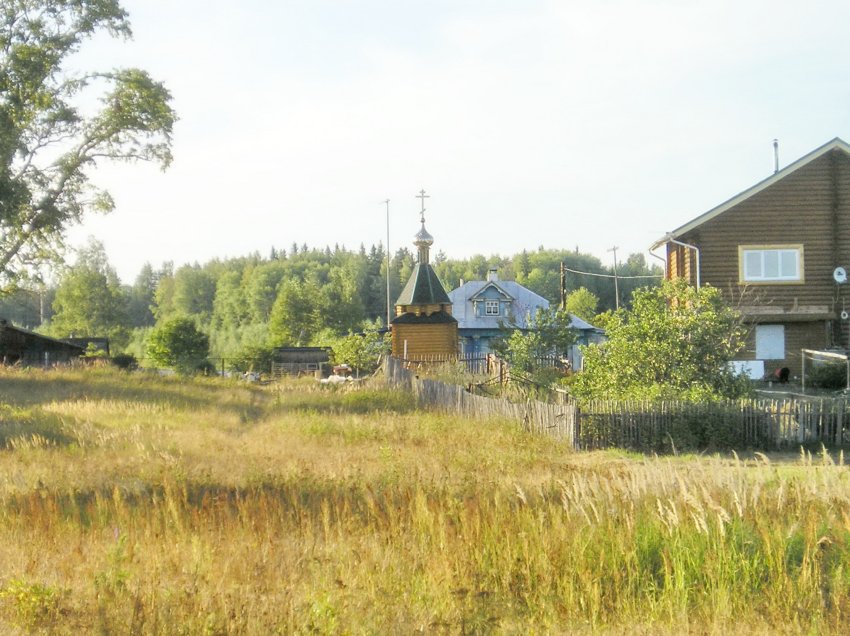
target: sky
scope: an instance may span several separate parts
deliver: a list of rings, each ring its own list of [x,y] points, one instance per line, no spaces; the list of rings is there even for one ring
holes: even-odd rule
[[[92,180],[112,193],[118,207],[108,216],[91,216],[69,234],[72,245],[83,245],[91,235],[101,242],[123,281],[131,283],[144,264],[203,262],[305,243],[312,247],[386,244],[388,198],[390,248],[409,247],[419,227],[420,189],[427,192],[426,227],[448,258],[515,253],[540,247],[578,249],[611,264],[615,245],[618,257],[647,250],[656,239],[773,174],[773,140],[778,138],[781,167],[838,136],[850,142],[850,3],[845,1],[727,0],[434,0],[427,2],[403,0],[124,0],[135,36],[130,42],[101,37],[87,43],[71,63],[78,71],[139,66],[167,85],[180,120],[174,131],[174,162],[166,172],[147,164],[100,166]]]

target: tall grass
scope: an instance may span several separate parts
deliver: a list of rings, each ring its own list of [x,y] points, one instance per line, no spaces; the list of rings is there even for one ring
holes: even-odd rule
[[[416,411],[409,398],[377,387],[357,392],[320,391],[310,382],[263,388],[216,380],[185,380],[99,371],[0,371],[0,631],[166,634],[369,633],[687,632],[844,633],[850,607],[850,477],[841,457],[803,455],[791,458],[681,457],[660,459],[619,453],[573,454],[553,440],[528,436],[504,422],[481,422]]]

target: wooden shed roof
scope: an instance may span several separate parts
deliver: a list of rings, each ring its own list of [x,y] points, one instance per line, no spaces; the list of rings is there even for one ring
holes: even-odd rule
[[[47,336],[13,325],[4,319],[0,319],[0,350],[4,349],[14,343],[17,346],[25,346],[35,344],[43,349],[48,350],[50,349],[68,351],[75,355],[80,355],[85,352],[85,348],[73,343],[57,339]]]

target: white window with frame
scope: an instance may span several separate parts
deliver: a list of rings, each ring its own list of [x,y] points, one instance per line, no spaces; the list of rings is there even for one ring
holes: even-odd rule
[[[500,302],[497,300],[485,300],[485,316],[500,316]]]
[[[785,344],[785,329],[784,325],[757,325],[755,329],[755,358],[758,360],[784,360],[786,357]]]
[[[803,282],[803,249],[801,245],[787,245],[783,246],[739,246],[740,276],[741,282],[762,283],[796,283]]]

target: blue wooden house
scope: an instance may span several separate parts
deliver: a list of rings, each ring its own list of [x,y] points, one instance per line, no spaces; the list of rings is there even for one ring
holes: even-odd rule
[[[458,331],[462,356],[467,358],[482,356],[492,352],[494,341],[505,336],[507,329],[528,329],[530,321],[539,309],[548,309],[550,304],[546,299],[514,281],[500,280],[496,269],[490,269],[486,281],[466,281],[448,294],[452,304],[452,315],[458,320]],[[578,341],[567,355],[574,368],[580,368],[581,357],[577,346],[598,342],[603,336],[603,331],[572,315],[571,326],[578,331]]]

